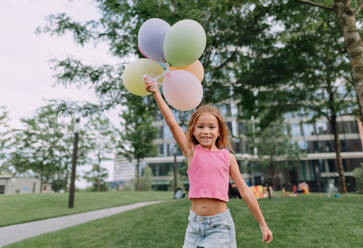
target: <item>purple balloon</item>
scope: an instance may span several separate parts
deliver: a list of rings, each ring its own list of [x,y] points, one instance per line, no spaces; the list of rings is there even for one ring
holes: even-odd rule
[[[140,28],[138,32],[138,45],[139,49],[144,56],[156,61],[164,62],[165,58],[163,49],[164,39],[171,26],[163,20],[158,18],[152,18],[143,23]]]

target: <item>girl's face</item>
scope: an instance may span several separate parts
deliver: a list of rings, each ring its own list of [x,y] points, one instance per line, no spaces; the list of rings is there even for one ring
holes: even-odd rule
[[[193,134],[201,146],[208,149],[217,149],[216,145],[216,141],[219,136],[220,136],[219,127],[217,119],[214,115],[208,113],[204,113],[200,115],[195,124]]]

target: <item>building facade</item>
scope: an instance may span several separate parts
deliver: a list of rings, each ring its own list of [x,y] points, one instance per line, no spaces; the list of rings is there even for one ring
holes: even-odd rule
[[[40,191],[41,183],[39,178],[26,177],[13,177],[10,175],[0,175],[0,194],[23,194],[40,193]],[[43,184],[42,187],[42,193],[52,192],[51,185],[49,184]]]
[[[336,168],[336,156],[334,148],[334,138],[328,122],[323,119],[318,120],[314,123],[309,123],[309,113],[300,113],[286,113],[284,121],[290,127],[288,132],[292,139],[306,155],[301,160],[296,168],[290,169],[280,169],[277,174],[278,189],[286,188],[291,189],[293,185],[297,185],[300,181],[304,181],[308,183],[312,191],[326,191],[329,182],[334,181],[335,185],[338,186],[338,174]],[[217,106],[225,120],[234,137],[235,149],[235,155],[239,165],[241,173],[244,178],[249,185],[271,184],[271,177],[268,171],[253,169],[258,167],[258,159],[254,156],[247,143],[246,134],[249,128],[248,121],[237,120],[237,107],[232,103],[225,103]],[[169,129],[161,117],[158,112],[152,125],[159,129],[157,137],[153,142],[157,147],[157,156],[146,158],[142,161],[151,167],[154,176],[153,185],[153,189],[167,190],[170,185],[171,178],[170,174],[173,170],[173,166],[175,162],[180,169],[186,166],[184,157],[179,150],[175,148],[175,142]],[[355,191],[355,183],[352,171],[359,166],[363,159],[362,140],[363,142],[363,128],[359,121],[353,116],[346,116],[338,118],[338,128],[345,174],[348,191]],[[119,180],[123,166],[126,166],[119,160],[115,160],[114,168],[115,172],[115,181]],[[184,122],[189,119],[191,113],[187,112],[175,111],[174,116],[180,121]],[[184,178],[186,189],[188,185],[187,178]],[[130,174],[130,179],[136,174]]]

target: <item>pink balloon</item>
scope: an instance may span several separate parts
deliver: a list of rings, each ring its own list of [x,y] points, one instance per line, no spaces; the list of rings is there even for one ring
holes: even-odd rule
[[[187,111],[191,110],[196,107],[201,103],[203,96],[203,90],[202,85],[195,75],[188,71],[182,70],[174,70],[176,71],[171,71],[163,83],[163,92],[167,102],[173,107],[178,110]]]

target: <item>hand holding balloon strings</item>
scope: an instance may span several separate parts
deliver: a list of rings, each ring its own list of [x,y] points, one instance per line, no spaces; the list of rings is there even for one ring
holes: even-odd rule
[[[167,69],[161,74],[155,77],[154,78],[147,74],[145,74],[144,73],[143,78],[145,82],[145,88],[148,92],[153,93],[158,89],[160,84],[157,80],[162,77],[164,77],[163,81],[164,81],[166,77],[167,77],[169,73],[169,68],[167,64]]]
[[[158,82],[154,80],[151,76],[147,75],[144,75],[145,86],[145,90],[148,92],[152,93],[153,94],[157,92],[155,91],[157,91],[159,87],[158,86]]]

